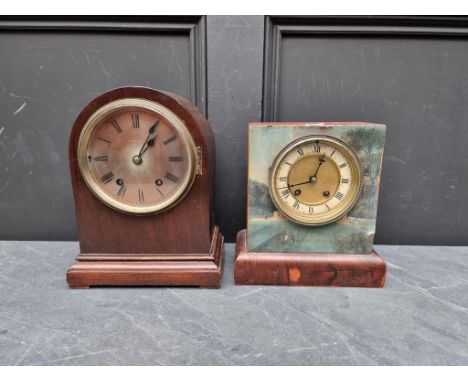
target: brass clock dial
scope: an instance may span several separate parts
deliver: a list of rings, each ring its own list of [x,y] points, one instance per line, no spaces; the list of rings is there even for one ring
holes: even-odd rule
[[[136,98],[126,98],[108,103],[95,112],[86,123],[79,138],[78,147],[78,160],[80,171],[88,187],[102,202],[119,211],[131,214],[146,214],[164,211],[178,203],[188,192],[194,180],[196,170],[195,145],[191,136],[181,119],[164,106],[152,101]]]
[[[278,210],[289,219],[297,223],[311,226],[328,224],[342,217],[353,207],[359,196],[361,188],[362,173],[359,160],[353,150],[343,142],[335,138],[326,136],[309,136],[297,140],[288,145],[278,154],[272,165],[270,175],[270,195]]]

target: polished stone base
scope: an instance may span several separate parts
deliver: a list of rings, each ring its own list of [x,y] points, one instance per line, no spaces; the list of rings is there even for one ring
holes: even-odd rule
[[[94,288],[74,291],[67,287],[65,273],[79,249],[76,242],[0,242],[0,365],[359,365],[449,365],[468,364],[468,248],[452,247],[375,246],[387,264],[387,281],[384,289],[233,286],[234,244],[227,244],[222,289],[176,288]]]

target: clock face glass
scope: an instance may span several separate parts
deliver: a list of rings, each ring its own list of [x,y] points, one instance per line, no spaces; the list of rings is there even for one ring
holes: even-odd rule
[[[270,187],[270,193],[273,201],[281,213],[294,222],[306,225],[321,225],[330,223],[337,220],[348,212],[355,203],[359,195],[361,187],[361,169],[359,161],[352,149],[340,140],[331,137],[317,136],[308,136],[291,143],[282,150],[276,158],[271,168]]]
[[[137,214],[155,213],[165,210],[181,200],[191,186],[194,176],[194,143],[184,124],[175,114],[163,106],[150,101],[138,99],[123,99],[109,104],[97,111],[88,121],[82,131],[78,145],[78,156],[81,173],[93,193],[102,201],[108,205],[123,212]]]

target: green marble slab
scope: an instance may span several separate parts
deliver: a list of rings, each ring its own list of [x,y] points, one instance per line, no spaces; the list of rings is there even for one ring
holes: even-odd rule
[[[354,123],[277,123],[273,124],[263,123],[253,123],[249,125],[248,204],[247,226],[248,230],[247,243],[249,252],[299,252],[338,253],[371,253],[374,239],[382,162],[386,129],[386,125],[356,122]],[[269,169],[275,157],[284,146],[297,139],[309,135],[328,135],[339,139],[348,144],[355,152],[360,160],[363,172],[363,183],[359,200],[346,216],[335,222],[324,226],[316,227],[303,226],[290,221],[279,214],[271,200],[268,188]]]

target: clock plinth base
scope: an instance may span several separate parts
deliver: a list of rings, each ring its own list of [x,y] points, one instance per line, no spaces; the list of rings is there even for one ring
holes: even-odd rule
[[[139,256],[137,260],[120,261],[116,260],[102,260],[102,256],[97,260],[89,260],[90,256],[86,256],[86,260],[81,260],[83,255],[78,256],[78,263],[72,266],[67,273],[67,281],[70,288],[88,288],[94,286],[194,286],[210,288],[217,288],[221,286],[224,239],[217,226],[213,234],[212,250],[209,257],[205,260],[190,260],[190,254],[183,254],[188,260],[181,260],[179,255],[177,260],[168,260],[172,255],[166,255],[166,260],[141,260],[145,256]],[[126,257],[120,254],[115,256],[109,255],[110,258]],[[199,258],[201,254],[194,254],[194,258]],[[165,256],[158,253],[158,257],[162,258]]]
[[[365,287],[382,288],[385,282],[386,270],[386,265],[384,261],[374,250],[372,254],[339,254],[273,253],[247,252],[247,231],[243,230],[238,233],[236,243],[236,254],[234,274],[236,285],[274,285],[307,286],[348,287]]]

